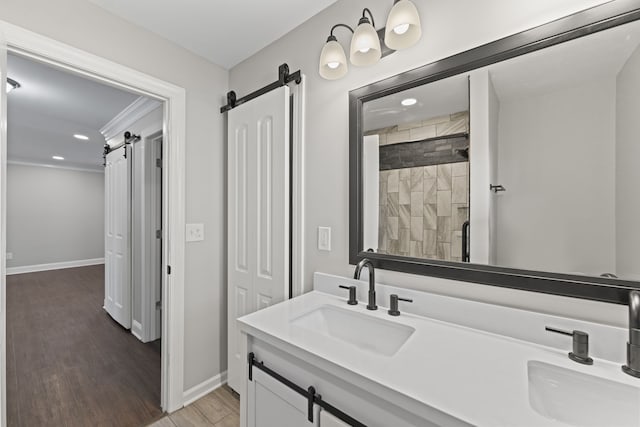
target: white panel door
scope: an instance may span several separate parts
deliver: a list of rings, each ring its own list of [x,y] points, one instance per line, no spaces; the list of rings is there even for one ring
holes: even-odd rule
[[[131,329],[131,286],[130,263],[130,212],[131,172],[130,163],[127,158],[128,147],[124,146],[109,153],[106,158],[105,175],[105,292],[104,307],[111,317],[127,329]]]
[[[228,385],[239,392],[240,370],[246,367],[246,355],[240,354],[240,336],[236,318],[281,301],[288,295],[289,277],[289,116],[289,88],[285,86],[261,96],[228,112]]]

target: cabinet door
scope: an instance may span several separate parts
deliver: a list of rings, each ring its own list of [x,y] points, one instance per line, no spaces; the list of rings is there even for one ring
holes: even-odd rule
[[[253,380],[248,383],[248,396],[247,427],[297,427],[318,426],[319,412],[319,407],[314,404],[314,422],[308,422],[307,399],[291,389],[258,369],[253,369]]]

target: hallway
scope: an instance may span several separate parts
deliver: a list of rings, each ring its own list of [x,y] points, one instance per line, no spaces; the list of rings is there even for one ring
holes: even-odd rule
[[[92,266],[7,276],[7,409],[9,426],[140,426],[153,421],[161,415],[160,402],[160,341],[144,344],[110,318],[103,309],[104,289],[104,265]]]

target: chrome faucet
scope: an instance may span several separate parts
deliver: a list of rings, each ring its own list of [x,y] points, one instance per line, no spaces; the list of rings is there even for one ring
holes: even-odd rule
[[[629,293],[629,340],[627,344],[627,364],[622,367],[623,371],[628,374],[640,378],[640,291],[634,290]]]
[[[354,279],[359,280],[362,268],[366,266],[368,270],[369,274],[369,282],[368,301],[368,305],[365,307],[370,310],[377,310],[376,300],[375,285],[375,275],[373,263],[367,258],[363,258],[356,266],[354,274]]]

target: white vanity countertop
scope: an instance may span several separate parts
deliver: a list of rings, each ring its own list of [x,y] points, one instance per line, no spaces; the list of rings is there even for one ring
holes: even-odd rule
[[[367,310],[362,302],[354,306],[346,305],[346,299],[316,291],[298,297],[240,318],[241,329],[250,335],[278,345],[284,350],[323,369],[337,374],[384,398],[419,415],[429,413],[431,407],[472,425],[491,426],[544,426],[567,425],[544,417],[533,410],[529,405],[527,361],[539,361],[638,387],[638,380],[622,373],[619,364],[599,359],[591,366],[577,364],[567,357],[571,339],[567,339],[567,351],[560,350],[421,316],[403,313],[398,317],[388,316],[386,308],[381,307],[376,311]],[[291,324],[291,321],[324,305],[329,305],[413,327],[415,331],[407,341],[394,355],[386,356],[364,350],[340,340],[315,333]]]

